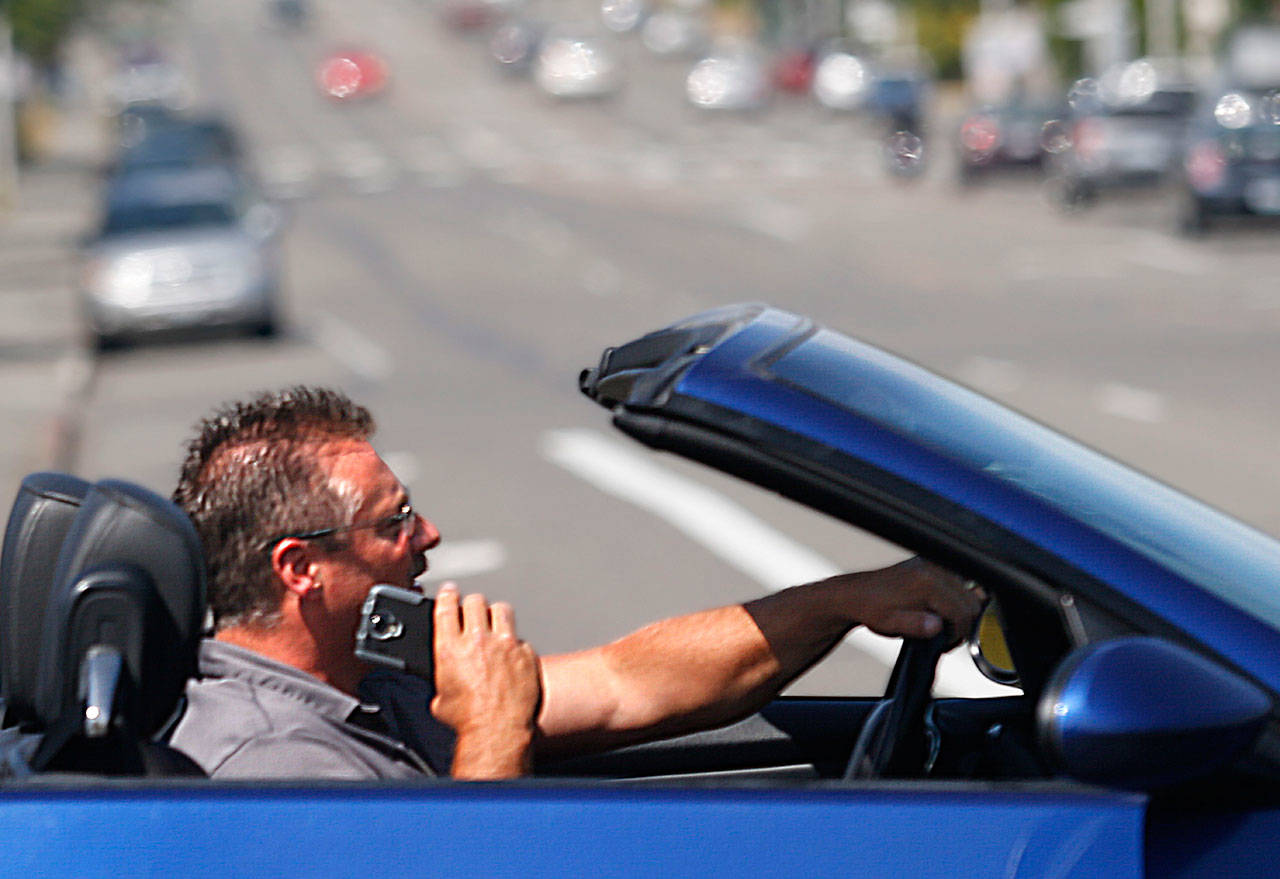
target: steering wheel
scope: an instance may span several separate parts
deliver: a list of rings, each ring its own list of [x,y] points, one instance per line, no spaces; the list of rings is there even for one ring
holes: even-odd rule
[[[908,777],[921,774],[924,768],[926,747],[925,720],[938,661],[952,638],[945,631],[929,639],[908,639],[904,641],[884,696],[868,716],[854,746],[844,776],[845,780],[891,777]]]

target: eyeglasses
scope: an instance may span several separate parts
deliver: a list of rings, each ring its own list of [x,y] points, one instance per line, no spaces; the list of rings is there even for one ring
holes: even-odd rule
[[[370,522],[305,531],[282,534],[262,544],[263,549],[268,548],[285,539],[290,538],[306,540],[331,536],[356,530],[373,529],[390,531],[392,527],[396,529],[396,539],[403,537],[406,532],[411,532],[416,524],[416,513],[411,503],[405,502],[397,512],[386,517]]]

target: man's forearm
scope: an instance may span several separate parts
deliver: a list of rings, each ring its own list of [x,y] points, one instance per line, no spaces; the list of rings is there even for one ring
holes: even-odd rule
[[[743,604],[657,622],[604,647],[543,660],[544,705],[539,717],[540,749],[548,752],[615,746],[730,722],[755,710],[834,647],[847,632],[860,623],[885,636],[931,637],[949,623],[955,632],[966,632],[981,608],[982,591],[966,591],[962,579],[916,558],[888,568],[842,575],[799,586]]]
[[[606,747],[732,721],[761,707],[789,682],[829,651],[855,623],[830,596],[831,585],[814,582],[747,603],[700,612],[655,623],[601,648],[543,660],[545,699],[540,725],[548,749]]]

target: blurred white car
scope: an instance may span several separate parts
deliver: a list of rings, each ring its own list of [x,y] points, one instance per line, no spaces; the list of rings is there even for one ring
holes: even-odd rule
[[[772,89],[769,67],[763,53],[750,44],[733,43],[720,46],[696,63],[686,78],[686,97],[693,106],[704,110],[746,111],[758,109],[764,106],[770,98]]]
[[[91,342],[100,349],[159,331],[231,326],[270,336],[277,330],[279,274],[277,247],[279,215],[236,174],[225,167],[209,166],[132,174],[115,180],[109,187],[101,227],[85,244],[79,293]]]
[[[706,17],[697,11],[677,9],[665,9],[654,13],[645,20],[641,28],[641,41],[646,48],[656,55],[668,57],[695,57],[704,51],[710,39],[710,30]]]
[[[152,46],[135,47],[122,59],[119,67],[106,81],[106,91],[116,110],[132,106],[150,104],[178,110],[189,105],[192,99],[191,86],[181,69],[172,63]]]
[[[641,27],[650,13],[648,0],[602,0],[600,7],[601,20],[608,29],[616,33],[630,33]]]
[[[549,95],[559,98],[591,98],[608,96],[616,92],[622,84],[622,65],[613,41],[609,38],[575,30],[555,29],[548,33],[541,42],[533,67],[533,77],[536,84]]]

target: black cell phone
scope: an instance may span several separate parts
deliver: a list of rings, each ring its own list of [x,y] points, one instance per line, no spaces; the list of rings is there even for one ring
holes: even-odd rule
[[[386,584],[373,586],[364,603],[361,621],[357,632],[355,654],[362,660],[405,671],[433,682],[433,621],[434,601],[421,593]]]

